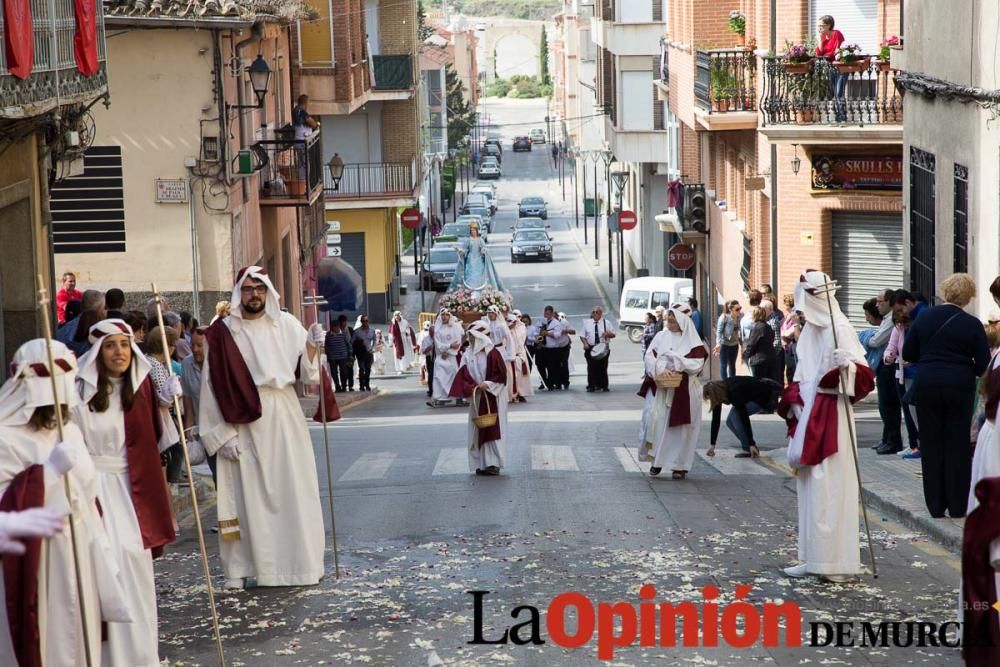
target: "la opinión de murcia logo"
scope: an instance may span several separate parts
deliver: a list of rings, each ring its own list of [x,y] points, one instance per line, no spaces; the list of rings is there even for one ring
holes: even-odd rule
[[[746,648],[759,644],[766,648],[803,646],[803,637],[808,637],[808,647],[958,647],[960,643],[960,623],[953,621],[938,623],[919,621],[815,621],[809,623],[808,633],[804,634],[800,606],[790,601],[765,602],[757,607],[746,600],[753,587],[749,585],[736,586],[733,601],[719,606],[720,591],[716,586],[706,585],[701,590],[702,600],[676,603],[654,601],[658,592],[652,584],[645,584],[639,590],[639,601],[595,602],[580,592],[564,592],[552,598],[546,609],[545,628],[550,642],[564,648],[580,648],[595,641],[599,660],[612,660],[617,649],[638,645],[645,648],[716,647]],[[484,600],[492,591],[471,589],[465,593],[473,597],[473,639],[466,643],[474,645],[543,645],[541,613],[536,606],[523,604],[515,606],[508,615],[516,622],[508,626],[498,636],[486,637],[484,627]]]

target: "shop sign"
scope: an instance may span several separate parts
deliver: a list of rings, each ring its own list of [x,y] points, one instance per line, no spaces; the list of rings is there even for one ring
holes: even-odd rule
[[[898,192],[902,190],[903,178],[903,163],[901,155],[829,155],[817,154],[812,157],[812,187],[815,191],[826,192],[858,191],[869,192],[875,191]]]

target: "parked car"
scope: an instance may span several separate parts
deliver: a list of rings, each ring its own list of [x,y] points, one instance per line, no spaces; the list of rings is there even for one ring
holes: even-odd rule
[[[488,143],[483,147],[482,154],[484,157],[493,157],[497,159],[497,161],[502,163],[502,149],[496,144],[492,144]]]
[[[499,163],[494,160],[488,160],[484,159],[479,166],[478,178],[483,179],[499,179],[501,176],[501,171]]]
[[[488,207],[484,206],[467,206],[462,208],[462,215],[473,215],[478,216],[481,220],[480,229],[483,234],[486,234],[490,232],[492,228],[492,216]]]
[[[546,143],[546,136],[544,130],[537,128],[531,130],[529,135],[532,143],[542,144]]]
[[[515,232],[512,239],[511,252],[511,262],[516,263],[529,260],[553,261],[552,246],[552,239],[545,230],[531,229],[526,229]]]
[[[470,225],[470,221],[460,222],[448,223],[443,226],[439,235],[435,237],[433,247],[453,247],[462,241],[463,239],[471,236]]]
[[[473,191],[481,191],[488,190],[492,192],[495,198],[497,191],[497,187],[496,183],[489,182],[485,181],[477,181],[473,186]]]
[[[523,230],[529,229],[546,231],[549,227],[542,218],[533,217],[529,218],[525,218],[519,218],[515,223],[512,229],[513,233]]]
[[[546,203],[543,198],[531,196],[522,198],[518,207],[518,217],[539,217],[544,220],[547,219],[547,208]]]
[[[478,206],[489,207],[490,203],[489,197],[485,194],[481,192],[477,192],[473,191],[468,194],[464,202],[464,206]]]
[[[530,152],[532,149],[532,144],[531,139],[527,136],[522,135],[514,138],[513,145],[513,152],[526,151]]]
[[[691,279],[682,278],[648,276],[626,280],[620,299],[619,311],[620,315],[619,329],[624,329],[632,343],[641,343],[646,312],[651,312],[661,305],[666,308],[675,303],[685,303],[688,298],[693,296],[693,283]]]
[[[485,217],[481,215],[481,213],[475,211],[467,212],[463,209],[463,212],[458,217],[455,222],[468,224],[475,223],[478,227],[483,235],[487,234],[491,231],[492,223],[491,219],[487,216]]]
[[[477,186],[473,188],[472,193],[485,195],[491,210],[491,214],[495,215],[497,210],[497,200],[495,190],[487,185],[488,186]]]
[[[423,261],[423,289],[432,289],[436,291],[444,291],[450,284],[455,272],[459,257],[457,250],[452,245],[436,245],[430,249]]]
[[[484,149],[488,146],[495,146],[500,152],[502,155],[503,147],[500,138],[492,136],[484,141]]]

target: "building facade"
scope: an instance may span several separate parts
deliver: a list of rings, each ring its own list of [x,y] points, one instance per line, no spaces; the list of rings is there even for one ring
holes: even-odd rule
[[[95,141],[84,157],[84,172],[57,185],[52,200],[61,204],[53,226],[62,231],[55,246],[57,269],[77,272],[80,285],[105,290],[116,286],[124,290],[131,306],[143,307],[154,279],[173,310],[190,310],[204,322],[214,315],[216,301],[229,298],[235,274],[243,266],[258,264],[268,271],[288,311],[302,317],[302,292],[314,286],[314,254],[323,241],[322,223],[315,220],[322,193],[319,136],[296,142],[292,122],[290,29],[292,20],[313,16],[302,4],[279,4],[286,17],[278,18],[273,8],[258,16],[247,4],[236,14],[210,4],[201,12],[172,17],[136,4],[107,5],[105,21],[117,31],[108,53],[116,83],[115,106],[94,112],[99,123]],[[256,96],[248,72],[259,61],[271,71],[264,93]],[[122,229],[113,237],[102,230],[113,217]],[[163,90],[171,90],[171,104],[164,104]]]
[[[987,288],[1000,272],[1000,216],[994,199],[999,178],[997,151],[1000,135],[994,119],[998,102],[997,51],[986,46],[995,41],[990,28],[1000,17],[996,3],[937,3],[917,0],[906,3],[904,44],[892,53],[892,65],[900,70],[897,79],[906,93],[903,151],[905,166],[903,172],[905,206],[903,264],[907,284],[929,297],[936,294],[936,285],[951,272],[968,272],[976,279],[978,294],[970,307],[983,319],[996,310]],[[969,48],[952,48],[956,43],[967,43]]]
[[[293,75],[293,91],[310,97],[310,112],[322,120],[322,156],[325,166],[325,213],[329,231],[326,257],[320,264],[320,286],[332,310],[353,315],[368,312],[374,321],[386,321],[399,292],[400,209],[417,205],[424,182],[421,97],[416,3],[387,0],[328,0],[318,4],[318,12],[329,20],[299,23],[295,38],[300,59]]]
[[[19,43],[58,44],[61,49],[37,48],[30,55],[13,46],[0,49],[0,160],[0,360],[0,383],[7,378],[7,363],[21,344],[42,334],[38,287],[45,287],[52,300],[60,285],[52,255],[54,242],[59,238],[52,226],[52,211],[63,209],[64,203],[50,201],[49,184],[83,171],[83,154],[94,138],[96,103],[102,99],[107,102],[108,83],[104,21],[98,10],[94,25],[54,17],[74,17],[79,8],[70,0],[55,0],[55,15],[32,6],[33,22],[27,34],[16,35],[23,26],[0,24],[0,34],[7,38],[28,37]],[[93,46],[74,53],[73,44],[76,39]],[[50,310],[50,322],[55,322],[54,302]],[[0,0],[0,17],[4,16],[4,3]]]

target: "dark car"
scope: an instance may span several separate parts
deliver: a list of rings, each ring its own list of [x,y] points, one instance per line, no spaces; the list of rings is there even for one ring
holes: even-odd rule
[[[483,206],[471,205],[463,207],[460,215],[474,215],[480,217],[485,228],[479,230],[485,234],[490,232],[492,227],[492,216],[489,208]]]
[[[513,152],[526,151],[530,152],[532,149],[532,142],[528,136],[516,136],[513,142]]]
[[[459,244],[463,239],[471,236],[470,226],[470,222],[458,222],[454,223],[448,223],[444,225],[440,233],[434,240],[434,247],[453,247]]]
[[[526,197],[521,199],[518,208],[518,217],[539,217],[543,219],[547,219],[547,210],[546,203],[542,197]]]
[[[480,212],[466,213],[463,208],[463,212],[460,214],[455,222],[467,224],[475,223],[483,236],[487,234],[491,231],[491,226],[492,222],[489,217],[484,217]]]
[[[511,231],[517,233],[515,232],[528,229],[540,230],[545,231],[549,227],[542,218],[532,217],[530,218],[519,218],[515,223]]]
[[[484,149],[488,146],[495,146],[500,152],[502,155],[503,147],[500,138],[496,137],[492,137],[484,141]]]
[[[523,261],[537,260],[553,262],[552,245],[552,239],[545,230],[529,229],[515,232],[512,238],[511,251],[511,263],[517,263]]]
[[[459,258],[458,252],[453,246],[447,245],[433,247],[423,260],[423,274],[424,289],[433,289],[439,292],[447,289],[454,275]]]
[[[498,162],[502,163],[502,150],[499,145],[495,144],[486,144],[483,148],[482,152],[484,156],[495,157]]]

